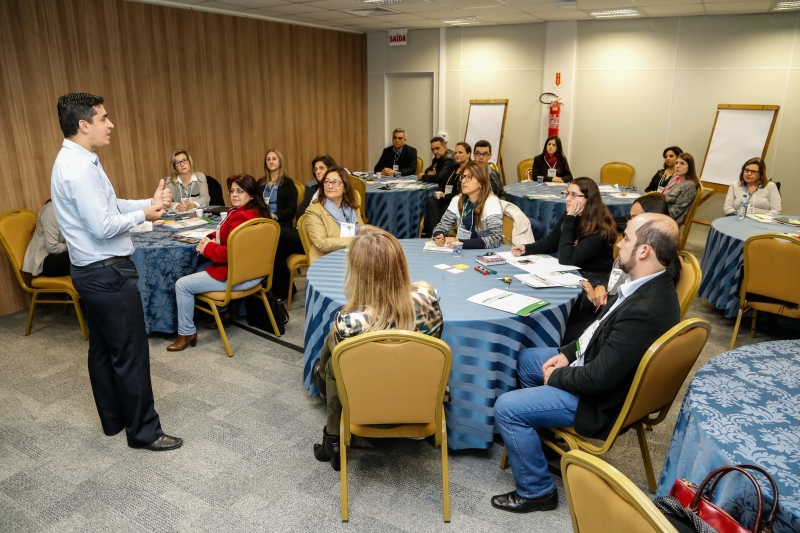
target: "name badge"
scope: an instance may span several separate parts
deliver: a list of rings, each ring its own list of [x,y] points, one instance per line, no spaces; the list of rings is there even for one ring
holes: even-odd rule
[[[614,268],[611,273],[610,276],[607,287],[609,292],[613,291],[616,287],[618,283],[623,272],[620,268]]]
[[[444,193],[446,196],[451,194],[453,189],[453,185],[446,185],[445,188]]]
[[[557,177],[557,169],[548,169],[547,172],[547,176],[551,178]]]
[[[459,240],[463,241],[471,238],[471,231],[464,228],[459,225],[459,227],[457,231],[457,235],[456,235]]]
[[[747,211],[747,213],[754,214],[755,212],[755,208],[754,203],[751,198],[751,200],[748,204]]]
[[[340,237],[355,237],[355,223],[348,223],[340,223]]]
[[[392,168],[394,172],[398,172],[399,170],[399,165],[393,165]]]
[[[578,340],[576,346],[578,359],[570,366],[583,366],[583,358],[586,348],[587,348],[592,337],[600,325],[600,321],[596,320],[583,333]]]
[[[662,193],[663,193],[666,188],[666,187],[659,186],[657,189],[657,192]]]

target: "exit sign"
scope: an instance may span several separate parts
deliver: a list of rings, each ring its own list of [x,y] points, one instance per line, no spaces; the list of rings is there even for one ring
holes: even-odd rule
[[[389,37],[389,46],[403,46],[407,45],[407,28],[401,29],[393,29],[388,31]]]

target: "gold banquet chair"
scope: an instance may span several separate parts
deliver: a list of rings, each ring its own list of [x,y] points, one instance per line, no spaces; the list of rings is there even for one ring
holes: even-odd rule
[[[424,163],[422,159],[423,158],[417,157],[416,174],[417,177],[421,177],[422,174],[424,169]]]
[[[517,166],[518,181],[522,182],[527,180],[527,173],[532,170],[533,162],[533,158],[528,158],[530,159],[525,159],[519,162]],[[532,180],[536,178],[531,177]]]
[[[88,340],[88,334],[79,303],[79,296],[74,287],[70,276],[55,277],[33,276],[28,284],[21,270],[25,254],[34,233],[37,221],[37,214],[27,210],[16,209],[8,211],[0,216],[0,240],[7,255],[20,286],[24,291],[33,294],[26,324],[25,336],[30,335],[34,311],[37,304],[73,304],[84,340]],[[40,295],[60,294],[67,294],[70,300],[61,300],[39,299]]]
[[[702,202],[705,189],[698,187],[695,198],[688,211],[681,226],[682,232],[679,246],[679,250],[683,250],[686,244],[694,219],[695,213],[698,207]]]
[[[306,187],[305,189],[305,184],[298,182],[300,181],[292,180],[297,190],[297,208],[303,203],[305,195]],[[296,226],[297,222],[297,218],[295,215],[294,225]]]
[[[677,531],[646,494],[637,487],[634,483],[615,468],[597,457],[578,450],[566,452],[561,459],[561,468],[567,501],[575,533],[606,533],[610,531],[646,533],[677,533]]]
[[[366,213],[366,182],[357,176],[349,175],[348,178],[351,186],[358,194],[359,210],[364,224],[368,224]]]
[[[797,266],[800,262],[800,242],[797,238],[775,233],[769,233],[750,237],[743,245],[744,265],[744,275],[741,287],[739,310],[729,349],[734,349],[743,315],[751,309],[753,312],[751,326],[751,339],[755,336],[757,312],[762,311],[797,319],[800,318],[800,284],[797,280]],[[758,301],[758,296],[778,301],[766,302]]]
[[[551,429],[554,434],[566,441],[569,450],[583,450],[595,455],[603,455],[609,451],[622,430],[632,427],[636,430],[647,476],[649,491],[655,492],[656,484],[645,434],[645,425],[652,426],[659,424],[664,420],[679,390],[706,343],[710,332],[710,324],[704,320],[693,318],[681,322],[669,330],[653,343],[642,358],[620,413],[607,439],[600,445],[596,445],[579,435],[572,427]],[[542,443],[563,455],[565,451],[549,439],[542,438]],[[504,449],[500,468],[507,468],[507,455]]]
[[[339,343],[332,353],[332,363],[342,408],[340,427],[341,489],[341,509],[343,521],[348,521],[347,446],[351,444],[352,435],[371,438],[407,438],[434,436],[434,446],[441,448],[443,504],[444,522],[450,522],[450,505],[446,425],[443,400],[452,362],[451,350],[444,341],[416,332],[392,330],[365,333]]]
[[[635,173],[634,167],[629,164],[622,162],[611,162],[603,165],[600,171],[600,182],[607,184],[615,184],[626,187],[631,187]]]
[[[258,293],[264,304],[276,336],[280,337],[278,327],[266,296],[271,287],[274,262],[281,226],[275,221],[262,218],[254,218],[235,228],[229,235],[227,247],[228,275],[225,291],[215,291],[198,294],[195,297],[207,306],[196,304],[196,308],[214,317],[228,356],[232,358],[232,351],[217,308],[227,306],[231,301]],[[244,291],[233,291],[232,287],[240,283],[257,278],[265,278],[266,282]]]
[[[678,258],[681,268],[681,273],[676,288],[680,305],[680,318],[683,319],[697,294],[702,280],[702,272],[699,264],[696,258],[692,254],[682,251],[678,253]]]
[[[290,273],[288,299],[286,303],[287,307],[287,311],[291,309],[291,305],[293,296],[293,284],[296,277],[302,276],[302,269],[308,268],[310,264],[309,257],[309,239],[305,231],[304,226],[306,218],[304,213],[297,222],[297,230],[304,250],[304,254],[292,254],[287,258],[286,263]]]

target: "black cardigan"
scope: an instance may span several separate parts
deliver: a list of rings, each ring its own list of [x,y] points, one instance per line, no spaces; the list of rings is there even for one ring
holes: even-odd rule
[[[578,222],[579,217],[569,216],[565,213],[559,220],[555,227],[546,238],[530,244],[525,245],[525,254],[551,254],[556,253],[560,264],[579,266],[584,271],[603,273],[612,271],[613,261],[613,247],[606,242],[600,232],[584,237],[575,245]]]
[[[409,176],[416,175],[417,163],[417,149],[405,144],[397,158],[397,164],[399,167],[399,171],[402,176]],[[385,168],[391,169],[395,163],[395,155],[393,145],[383,149],[383,153],[374,168],[374,172],[379,173]]]
[[[543,156],[541,154],[534,157],[532,169],[532,178],[535,182],[538,176],[543,176],[545,182],[551,182],[552,178],[547,176],[547,172],[550,167],[547,164]],[[564,182],[570,182],[573,178],[566,157],[563,156],[556,161],[556,175],[561,178]]]
[[[659,183],[665,173],[665,169],[659,169],[655,174],[651,180],[648,186],[646,187],[645,192],[657,191]]]
[[[277,189],[277,211],[274,213],[277,217],[277,222],[282,226],[289,227],[293,227],[293,220],[297,212],[297,202],[298,194],[297,189],[293,180],[286,175]],[[267,180],[263,178],[258,182],[260,191],[263,195]]]
[[[579,434],[585,437],[603,439],[607,438],[621,410],[643,355],[655,340],[680,321],[680,307],[671,273],[663,272],[640,287],[603,321],[584,350],[584,366],[576,367],[571,366],[555,369],[549,377],[548,385],[579,395],[574,427]],[[559,349],[572,364],[577,358],[575,341]],[[598,319],[606,315],[620,295],[610,296]]]

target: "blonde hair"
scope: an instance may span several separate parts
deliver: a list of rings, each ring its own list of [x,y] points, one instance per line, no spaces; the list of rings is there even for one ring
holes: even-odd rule
[[[264,176],[257,181],[260,186],[263,184],[268,183],[270,178],[269,171],[266,161],[266,158],[269,153],[273,153],[277,155],[279,161],[278,178],[277,182],[279,185],[282,184],[284,179],[288,177],[285,168],[283,155],[278,151],[274,149],[269,149],[265,152],[264,161]]]
[[[171,158],[171,163],[172,183],[177,183],[179,179],[179,174],[176,169],[175,164],[176,156],[180,154],[184,154],[188,160],[190,169],[190,174],[194,174],[194,167],[193,158],[187,150],[182,149],[178,149],[173,152]]]
[[[398,240],[386,231],[371,225],[362,226],[348,245],[348,270],[345,282],[344,291],[348,301],[342,309],[343,313],[364,309],[371,318],[364,331],[377,331],[391,328],[414,331],[416,324],[416,315],[411,293],[412,285],[410,281],[409,269],[404,252]]]

